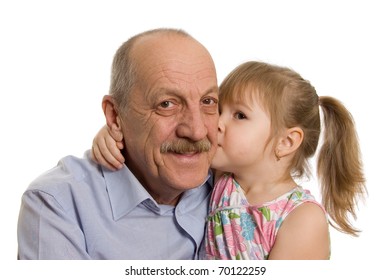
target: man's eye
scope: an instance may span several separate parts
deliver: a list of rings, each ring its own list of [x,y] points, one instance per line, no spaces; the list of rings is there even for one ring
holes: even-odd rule
[[[202,100],[202,103],[206,105],[214,105],[218,103],[218,100],[213,98],[206,98]]]
[[[164,109],[169,108],[173,106],[173,103],[170,101],[164,101],[160,103],[159,106]]]
[[[246,119],[247,118],[246,115],[241,112],[238,112],[234,114],[234,117],[237,119]]]

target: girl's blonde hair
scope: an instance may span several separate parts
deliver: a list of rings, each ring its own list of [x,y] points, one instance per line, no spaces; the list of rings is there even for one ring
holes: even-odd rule
[[[235,69],[225,78],[220,87],[220,103],[233,103],[242,101],[253,102],[259,102],[270,115],[272,131],[270,141],[284,128],[299,127],[304,131],[303,141],[294,156],[290,166],[291,175],[295,177],[309,176],[311,172],[308,161],[315,153],[317,149],[321,131],[320,106],[323,110],[324,128],[323,126],[323,143],[320,148],[317,163],[317,172],[321,186],[322,202],[326,210],[334,222],[330,225],[341,231],[356,236],[359,231],[353,227],[349,220],[349,213],[355,220],[356,216],[355,209],[358,201],[366,192],[359,145],[354,123],[352,116],[341,102],[331,97],[318,97],[314,87],[293,70],[261,62],[251,61],[242,64]]]

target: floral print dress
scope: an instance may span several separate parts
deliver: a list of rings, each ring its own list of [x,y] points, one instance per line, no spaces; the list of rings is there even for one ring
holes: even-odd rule
[[[303,203],[308,202],[318,204],[324,211],[324,209],[308,191],[299,186],[274,200],[260,205],[250,205],[247,200],[240,186],[234,179],[231,174],[224,174],[216,183],[212,195],[210,205],[210,212],[207,219],[206,250],[206,259],[253,259],[266,260],[274,244],[279,229],[282,223],[291,211]]]

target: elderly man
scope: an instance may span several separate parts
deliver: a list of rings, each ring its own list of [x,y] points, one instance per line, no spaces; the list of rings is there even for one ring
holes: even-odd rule
[[[209,169],[216,147],[218,115],[218,87],[214,63],[206,48],[185,32],[171,29],[157,29],[138,34],[127,41],[118,49],[113,62],[110,95],[104,97],[102,105],[108,127],[113,135],[123,133],[125,146],[124,152],[126,167],[118,171],[110,171],[99,166],[91,158],[89,150],[82,159],[70,156],[63,158],[55,168],[42,175],[31,184],[23,196],[18,225],[18,258],[23,259],[195,259],[199,257],[203,236],[211,185]]]

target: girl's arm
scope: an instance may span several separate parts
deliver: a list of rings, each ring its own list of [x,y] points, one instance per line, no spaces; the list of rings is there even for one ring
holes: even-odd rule
[[[115,139],[110,135],[109,130],[105,124],[99,131],[96,135],[93,140],[92,151],[92,159],[103,166],[111,170],[117,170],[122,168],[125,161],[124,157],[121,153],[121,149],[124,149],[123,139]]]
[[[311,203],[303,203],[290,213],[281,226],[276,238],[276,241],[269,255],[269,259],[292,260],[314,260],[329,259],[330,255],[330,243],[328,226],[328,222],[325,213],[318,205]]]

